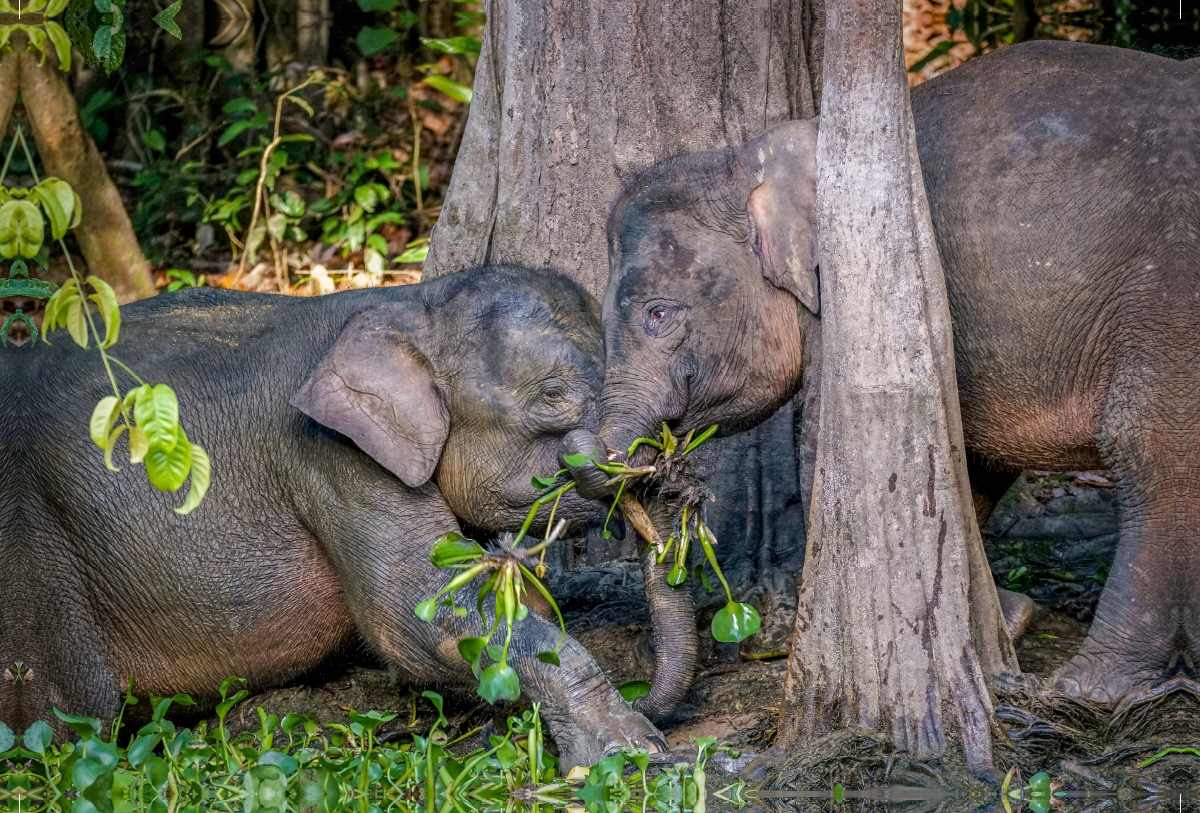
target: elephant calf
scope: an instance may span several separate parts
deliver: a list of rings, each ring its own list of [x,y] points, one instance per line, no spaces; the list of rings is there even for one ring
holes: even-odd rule
[[[489,530],[518,529],[535,495],[529,478],[554,472],[559,444],[569,429],[596,425],[596,401],[604,372],[599,308],[587,292],[558,275],[494,266],[467,271],[415,286],[296,299],[204,289],[125,306],[118,354],[137,374],[177,389],[184,427],[211,455],[214,482],[204,502],[186,518],[171,512],[172,498],[152,492],[139,466],[109,474],[88,438],[86,415],[111,389],[98,355],[61,338],[52,345],[6,349],[0,362],[6,416],[0,428],[0,556],[10,596],[0,606],[0,662],[24,661],[28,678],[0,684],[0,717],[18,730],[56,708],[111,719],[130,677],[139,693],[211,695],[224,676],[239,675],[258,687],[277,684],[319,663],[355,631],[413,681],[472,683],[473,677],[454,645],[463,635],[481,635],[481,621],[440,610],[433,625],[418,621],[412,609],[449,580],[428,561],[432,541],[463,523]],[[566,766],[589,763],[628,743],[667,750],[655,727],[628,707],[584,648],[568,637],[557,669],[535,659],[559,641],[559,627],[534,614],[519,623],[509,657],[528,699],[539,701]],[[594,504],[568,494],[558,516],[590,517]]]

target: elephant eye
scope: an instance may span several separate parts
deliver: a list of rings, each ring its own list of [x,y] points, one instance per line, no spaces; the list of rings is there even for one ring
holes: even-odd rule
[[[557,403],[562,401],[566,396],[564,390],[560,388],[554,387],[546,389],[543,393],[543,398],[552,403]]]
[[[679,321],[674,318],[680,311],[680,306],[670,302],[651,302],[645,309],[645,318],[644,329],[650,336],[659,336],[671,332],[674,326]]]

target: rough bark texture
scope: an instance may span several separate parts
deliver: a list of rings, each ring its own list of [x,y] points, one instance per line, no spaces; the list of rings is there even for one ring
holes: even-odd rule
[[[142,253],[119,193],[107,172],[103,158],[81,124],[74,98],[53,56],[45,59],[27,50],[22,36],[13,46],[5,61],[16,59],[19,86],[26,113],[25,120],[38,147],[38,152],[47,174],[60,178],[70,184],[79,196],[82,206],[81,222],[72,232],[87,262],[88,271],[109,282],[122,302],[154,295],[150,265]]]
[[[491,0],[485,4],[488,19],[468,124],[424,273],[431,277],[485,263],[507,262],[556,267],[601,296],[608,276],[605,220],[611,203],[630,174],[677,154],[736,145],[768,126],[788,119],[815,116],[818,106],[820,39],[823,26],[818,4],[789,0],[750,0],[736,6],[697,0],[622,0],[604,3]]]
[[[12,51],[0,55],[0,141],[4,138],[7,132],[7,126],[18,91],[18,58]]]
[[[891,732],[897,746],[924,758],[941,755],[956,727],[969,764],[978,771],[990,767],[993,709],[973,640],[971,580],[974,547],[982,551],[967,484],[946,290],[924,192],[904,71],[899,0],[841,0],[828,10],[824,96],[818,152],[818,217],[821,236],[822,349],[821,404],[809,539],[785,695],[781,742],[795,746],[839,727],[858,726]],[[999,613],[993,585],[991,627]],[[1001,658],[999,644],[986,657]]]

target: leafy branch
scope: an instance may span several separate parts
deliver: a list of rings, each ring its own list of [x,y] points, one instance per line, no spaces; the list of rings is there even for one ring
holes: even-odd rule
[[[42,254],[47,223],[66,259],[71,276],[46,302],[42,340],[49,346],[49,332],[64,326],[75,343],[85,349],[96,346],[114,394],[101,399],[94,409],[89,424],[90,437],[103,452],[107,469],[118,471],[111,458],[117,441],[127,431],[131,464],[144,463],[150,484],[160,491],[177,491],[190,476],[192,488],[176,513],[187,514],[199,504],[209,488],[211,465],[204,448],[190,442],[179,420],[176,394],[166,384],[150,385],[107,351],[117,342],[122,320],[113,287],[93,274],[84,280],[74,265],[64,239],[68,230],[79,224],[82,204],[70,185],[55,177],[40,180],[20,123],[0,172],[0,259],[12,260],[10,283],[27,269],[22,258],[32,259]],[[22,147],[35,184],[31,189],[10,189],[1,185],[18,144]],[[117,366],[139,384],[122,395],[113,367]],[[93,302],[104,329],[102,335],[87,301]],[[2,332],[5,337],[11,323],[6,321]],[[25,317],[35,341],[36,333]]]

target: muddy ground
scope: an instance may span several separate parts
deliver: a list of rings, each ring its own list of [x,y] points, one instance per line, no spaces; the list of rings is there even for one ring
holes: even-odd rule
[[[1115,545],[1116,526],[1111,487],[1102,473],[1050,474],[1026,473],[1007,494],[982,529],[998,584],[1030,593],[1038,607],[1033,623],[1017,645],[1020,662],[1026,672],[1045,679],[1075,654],[1087,631]],[[997,745],[997,765],[1019,765],[1026,776],[1043,768],[1101,787],[1159,750],[1165,740],[1185,735],[1199,711],[1186,705],[1194,701],[1172,696],[1129,713],[1115,728],[1107,714],[1064,699],[1047,699],[1034,678],[1030,686],[1008,686],[997,696],[1002,721],[1013,741]],[[746,756],[734,763],[722,757],[713,767],[731,772],[742,768],[773,741],[786,664],[785,658],[746,658],[754,649],[714,642],[708,631],[712,608],[698,615],[701,643],[700,671],[685,702],[660,726],[672,748],[686,753],[691,737],[716,736],[746,750]],[[420,688],[402,684],[362,646],[289,686],[253,696],[233,709],[228,723],[235,732],[259,727],[256,707],[281,717],[288,712],[313,714],[320,723],[344,722],[346,709],[397,711],[398,717],[379,730],[386,740],[428,730],[433,708],[419,696]],[[568,630],[590,650],[614,684],[652,677],[654,652],[644,601],[634,595],[568,611]],[[816,776],[816,759],[830,778],[853,783],[853,776],[838,773],[853,763],[861,781],[883,780],[882,765],[894,765],[885,740],[849,736],[825,747],[820,756],[772,766],[774,781],[794,783],[800,773]],[[461,737],[464,748],[480,742],[478,729],[495,731],[518,706],[487,707],[471,695],[440,687],[446,696],[451,738]],[[863,762],[843,759],[847,748],[880,769],[863,771]],[[1156,769],[1170,772],[1171,761],[1163,758]],[[942,770],[955,770],[951,756]]]

